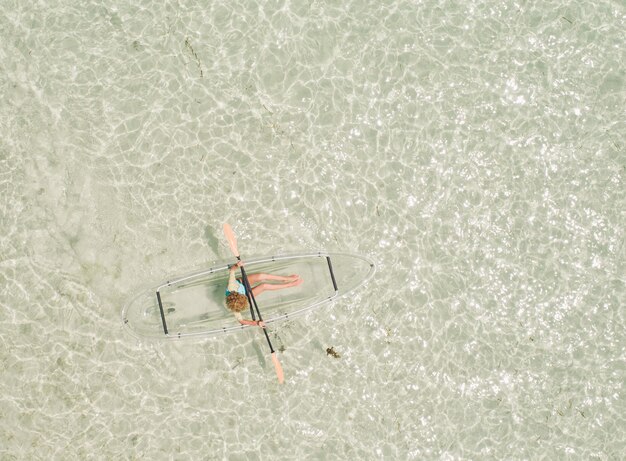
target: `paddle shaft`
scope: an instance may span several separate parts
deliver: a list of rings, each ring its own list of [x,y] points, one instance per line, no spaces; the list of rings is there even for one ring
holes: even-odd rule
[[[255,319],[252,307],[254,305],[260,323],[262,318],[246,273],[244,267],[240,266],[242,274],[242,279],[248,300],[250,304],[251,313],[253,320]],[[266,328],[262,328],[271,351],[271,356],[280,385],[284,382],[284,374],[279,360],[274,350],[267,332]],[[237,241],[233,231],[229,224],[225,223],[223,227],[225,235],[227,239],[232,252],[236,257],[238,261],[241,261],[237,245]]]
[[[261,315],[249,282],[245,269],[241,266],[240,268],[242,273],[242,279],[248,300],[250,304],[252,319],[255,320],[254,312],[252,309],[252,305],[256,311],[259,321],[262,321],[262,317]],[[271,353],[274,353],[274,350],[271,341],[267,332],[266,328],[262,328],[270,348]],[[241,259],[238,257],[239,261]]]

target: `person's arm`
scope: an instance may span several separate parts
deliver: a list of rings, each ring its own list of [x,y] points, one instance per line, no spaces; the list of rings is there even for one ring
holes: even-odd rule
[[[240,324],[245,325],[256,326],[260,326],[265,329],[265,323],[262,321],[256,321],[244,319],[243,318],[240,312],[235,312],[234,314]]]
[[[236,292],[238,288],[238,284],[236,280],[235,273],[238,267],[243,263],[240,262],[235,263],[237,264],[232,265],[229,269],[229,279],[227,289],[231,292]]]

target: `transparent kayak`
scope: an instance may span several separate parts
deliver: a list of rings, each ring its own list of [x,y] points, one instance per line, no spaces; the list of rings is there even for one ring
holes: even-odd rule
[[[123,308],[122,315],[124,326],[136,337],[160,339],[174,339],[195,338],[239,331],[250,327],[239,324],[232,313],[225,307],[224,300],[231,261],[216,263],[214,267],[171,278],[131,299]],[[286,320],[333,301],[357,289],[375,273],[374,263],[362,255],[318,252],[318,253],[275,256],[246,260],[245,270],[248,276],[261,272],[279,275],[299,274],[304,282],[298,286],[274,291],[264,291],[256,300],[265,324]],[[244,317],[250,318],[250,311],[243,311]]]

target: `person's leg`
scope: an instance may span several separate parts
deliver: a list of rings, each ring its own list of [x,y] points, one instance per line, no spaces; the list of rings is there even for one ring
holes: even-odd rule
[[[265,273],[258,273],[249,275],[248,276],[249,283],[252,285],[256,283],[261,282],[268,280],[290,282],[295,280],[299,278],[299,275],[282,276],[269,274]]]
[[[255,298],[259,295],[265,291],[272,291],[279,290],[299,285],[302,283],[302,279],[298,278],[289,282],[278,284],[266,283],[262,283],[252,288],[252,292]]]

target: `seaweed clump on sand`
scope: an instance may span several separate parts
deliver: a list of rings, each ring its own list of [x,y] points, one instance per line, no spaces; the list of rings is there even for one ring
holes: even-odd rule
[[[342,356],[334,350],[334,347],[330,347],[326,349],[326,354],[338,359]]]

